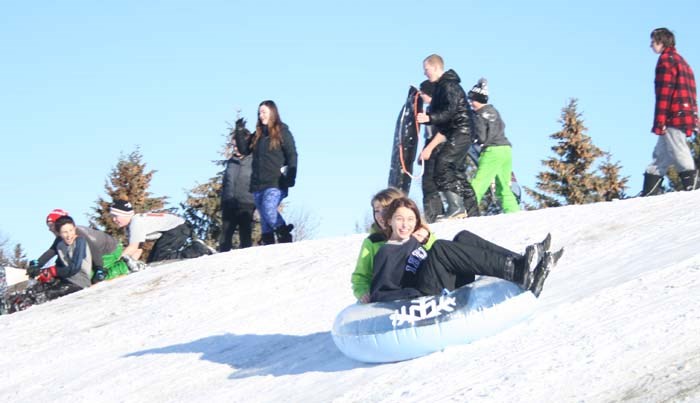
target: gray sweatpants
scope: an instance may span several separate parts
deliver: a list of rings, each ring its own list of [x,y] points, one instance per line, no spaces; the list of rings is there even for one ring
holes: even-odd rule
[[[664,177],[671,166],[675,166],[676,172],[681,172],[695,169],[695,167],[690,150],[687,144],[687,139],[686,134],[678,129],[671,127],[667,127],[665,135],[659,135],[652,156],[653,160],[646,170],[647,173]]]

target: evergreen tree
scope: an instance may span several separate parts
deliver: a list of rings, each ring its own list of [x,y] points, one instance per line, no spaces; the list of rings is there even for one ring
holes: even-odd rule
[[[168,197],[152,197],[152,193],[148,191],[155,170],[147,171],[145,162],[138,148],[127,156],[121,154],[116,166],[112,170],[105,184],[104,188],[107,195],[107,200],[101,197],[96,201],[97,207],[93,208],[93,214],[89,223],[96,228],[102,228],[106,232],[124,242],[124,232],[114,224],[109,214],[109,207],[113,199],[128,200],[132,205],[136,213],[163,209]]]
[[[628,196],[624,193],[629,177],[624,177],[620,178],[621,165],[612,162],[610,153],[604,153],[605,158],[604,162],[600,164],[599,169],[602,176],[597,192],[602,198],[602,200],[609,201],[616,199],[621,199]]]
[[[29,261],[27,258],[26,254],[21,245],[19,243],[15,245],[12,261],[11,259],[11,265],[16,268],[25,269],[29,268]]]
[[[0,234],[0,266],[6,266],[18,268],[23,269],[27,269],[29,260],[27,259],[26,254],[21,245],[22,244],[17,243],[11,253],[7,250],[9,240]]]
[[[197,237],[202,240],[210,246],[216,248],[218,245],[221,234],[222,223],[221,212],[221,193],[223,174],[223,170],[214,177],[210,178],[208,182],[196,186],[188,192],[186,201],[180,205],[184,217],[190,224]],[[219,160],[214,162],[221,163]]]
[[[526,193],[535,200],[535,208],[553,207],[571,204],[583,204],[607,200],[624,196],[625,184],[629,178],[619,178],[620,164],[610,162],[611,156],[594,145],[590,137],[586,135],[587,129],[577,110],[577,100],[572,98],[562,110],[560,121],[563,129],[549,136],[558,142],[550,148],[556,155],[542,162],[549,170],[538,174],[536,187],[539,191],[525,187]],[[600,165],[600,174],[590,168],[599,157],[605,157],[605,161]],[[534,208],[529,204],[527,208]]]
[[[10,265],[10,260],[7,254],[6,250],[6,246],[8,241],[5,237],[0,234],[0,266],[6,266]]]

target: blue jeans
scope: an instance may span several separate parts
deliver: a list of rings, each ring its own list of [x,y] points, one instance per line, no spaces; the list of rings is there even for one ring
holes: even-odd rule
[[[261,222],[261,229],[262,233],[271,233],[276,229],[287,224],[279,213],[278,208],[281,202],[288,194],[287,189],[272,188],[268,188],[253,193],[255,204],[260,216]]]

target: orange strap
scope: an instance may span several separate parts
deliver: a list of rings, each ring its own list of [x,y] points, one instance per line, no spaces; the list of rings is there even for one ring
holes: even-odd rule
[[[401,165],[402,172],[409,176],[412,180],[416,178],[407,170],[406,165],[404,160],[403,149],[403,141],[402,143],[403,136],[400,136],[398,145],[399,147],[399,157]],[[420,125],[417,120],[418,106],[418,101],[420,94],[418,91],[414,96],[413,102],[414,122],[418,136],[420,133]],[[422,177],[424,169],[422,164],[421,175]],[[413,163],[413,161],[410,162]]]

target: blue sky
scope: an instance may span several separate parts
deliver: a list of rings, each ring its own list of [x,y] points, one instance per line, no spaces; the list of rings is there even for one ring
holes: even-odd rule
[[[213,164],[239,109],[253,127],[259,102],[273,98],[295,137],[299,154],[299,176],[288,200],[290,210],[305,211],[319,220],[317,238],[350,234],[369,217],[369,197],[386,185],[395,120],[410,85],[422,82],[422,59],[436,52],[460,75],[467,90],[482,76],[488,78],[491,99],[506,121],[506,133],[514,147],[514,168],[521,184],[533,187],[543,159],[552,156],[550,134],[558,131],[561,108],[574,96],[595,144],[612,155],[630,178],[628,193],[637,193],[656,138],[650,132],[653,110],[653,74],[656,57],[649,48],[649,32],[664,25],[676,33],[678,50],[697,71],[700,67],[699,2],[686,0],[665,3],[646,1],[527,2],[425,1],[349,2],[130,1],[108,2],[72,1],[5,2],[0,8],[0,46],[2,50],[0,110],[0,171],[3,185],[1,236],[25,247],[31,259],[38,256],[52,241],[43,221],[51,208],[65,208],[82,224],[104,190],[105,181],[120,156],[139,147],[149,168],[157,170],[150,189],[155,196],[170,196],[171,206],[182,202],[187,190],[217,174]],[[420,198],[418,182],[411,195]]]

